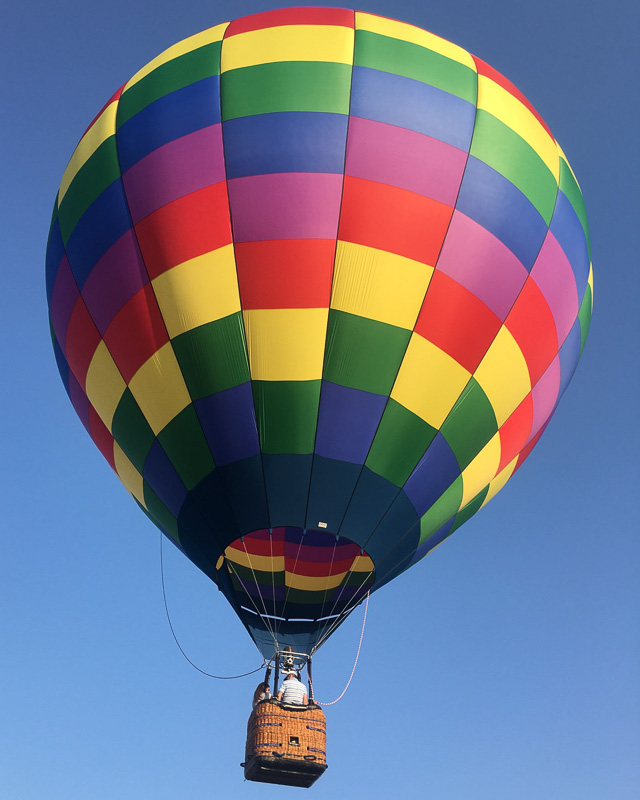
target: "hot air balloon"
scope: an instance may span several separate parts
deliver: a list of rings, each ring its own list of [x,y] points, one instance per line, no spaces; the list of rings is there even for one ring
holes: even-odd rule
[[[57,196],[47,251],[47,288],[54,348],[61,376],[77,414],[122,483],[161,532],[220,588],[267,661],[286,647],[311,656],[362,599],[419,561],[492,498],[531,453],[574,372],[588,332],[592,303],[590,245],[582,195],[566,157],[536,110],[505,77],[458,46],[410,24],[351,10],[306,7],[264,12],[212,27],[165,50],[116,92],[89,126],[68,164]]]

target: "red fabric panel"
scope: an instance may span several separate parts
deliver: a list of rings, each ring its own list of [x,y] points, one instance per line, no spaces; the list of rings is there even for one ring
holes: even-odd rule
[[[285,25],[336,25],[354,28],[354,12],[347,9],[314,7],[299,7],[273,10],[246,16],[231,22],[226,30],[224,38],[246,32],[256,30]]]
[[[115,316],[104,334],[104,340],[125,381],[128,383],[140,367],[161,347],[168,342],[169,338],[151,285],[147,284],[130,299]]]
[[[329,307],[335,251],[335,240],[306,239],[302,240],[278,240],[242,243],[235,244],[235,251],[241,302],[243,309],[290,308],[306,308]]]
[[[325,577],[333,575],[337,575],[347,572],[353,564],[354,559],[350,558],[339,561],[313,562],[298,560],[291,558],[285,558],[285,567],[286,571],[296,575],[312,577]]]
[[[526,282],[504,324],[512,334],[522,351],[528,366],[532,387],[537,382],[558,352],[558,343],[555,322],[551,311],[541,291],[530,277]]]
[[[489,308],[470,291],[442,272],[435,270],[415,327],[415,331],[447,353],[470,372],[475,371],[501,326],[501,320]]]
[[[90,434],[94,442],[114,471],[116,471],[114,453],[114,439],[112,435],[100,418],[94,408],[90,404],[89,411]]]
[[[501,459],[498,469],[498,473],[515,458],[525,446],[529,436],[533,419],[533,400],[530,392],[522,402],[501,427],[499,431],[501,447]]]
[[[522,451],[515,469],[514,472],[518,470],[522,465],[534,448],[547,427],[549,420],[548,420]]]
[[[365,245],[395,253],[434,266],[436,262],[454,209],[434,200],[403,189],[376,182],[353,177],[345,176],[339,232],[339,239]]]
[[[226,181],[222,181],[180,198],[162,207],[144,219],[135,226],[136,235],[150,279],[183,262],[231,243],[232,239]]]
[[[502,87],[527,107],[540,123],[551,137],[553,138],[550,130],[538,112],[526,97],[506,78],[499,72],[488,64],[477,57],[473,56],[478,74],[489,78]]]
[[[86,388],[86,376],[90,362],[101,340],[101,337],[88,311],[81,296],[75,304],[67,329],[64,350],[67,361],[83,392]]]

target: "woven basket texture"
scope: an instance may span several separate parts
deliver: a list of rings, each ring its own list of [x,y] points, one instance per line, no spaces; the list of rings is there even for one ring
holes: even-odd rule
[[[294,759],[314,760],[322,764],[326,764],[326,722],[324,713],[319,707],[313,706],[297,710],[291,710],[274,702],[261,702],[256,707],[249,718],[247,730],[246,759],[256,756],[270,756],[276,753],[281,756]]]

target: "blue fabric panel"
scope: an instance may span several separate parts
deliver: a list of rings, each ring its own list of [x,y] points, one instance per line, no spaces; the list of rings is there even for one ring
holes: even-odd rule
[[[66,391],[69,395],[69,366],[63,353],[59,343],[55,337],[53,343],[54,353],[58,369]]]
[[[236,118],[224,122],[223,127],[225,162],[227,179],[261,174],[293,172],[307,173],[313,172],[342,174],[344,167],[348,116],[343,115],[313,112],[281,112]]]
[[[475,106],[460,98],[437,88],[413,79],[356,65],[353,70],[350,115],[391,124],[418,132],[450,144],[466,152],[469,150],[475,119]]]
[[[561,373],[558,399],[557,403],[564,392],[574,373],[580,356],[581,338],[581,331],[579,321],[577,317],[559,352]]]
[[[551,222],[550,229],[560,244],[572,267],[576,280],[578,297],[582,299],[588,280],[590,264],[588,247],[583,228],[578,217],[568,199],[562,192],[558,192],[558,197]]]
[[[191,560],[191,551],[201,552],[200,561],[205,557],[215,565],[218,557],[230,543],[240,537],[241,533],[226,495],[226,490],[216,469],[204,478],[189,494],[182,507],[178,519],[180,542]]]
[[[324,458],[315,454],[313,460],[310,493],[305,527],[309,529],[318,528],[318,522],[327,522],[327,530],[334,533],[338,531],[361,469],[360,465]],[[363,545],[359,540],[358,544]]]
[[[152,103],[122,125],[117,131],[117,143],[121,172],[125,171],[155,149],[176,139],[203,128],[220,122],[219,75],[206,78],[162,97]]]
[[[118,179],[105,189],[87,209],[73,231],[66,246],[67,254],[70,266],[79,288],[81,291],[88,276],[97,262],[106,252],[132,225],[121,179]]]
[[[194,405],[216,464],[220,466],[258,454],[260,451],[251,384],[247,382],[195,401]]]
[[[393,502],[399,490],[396,486],[386,479],[378,475],[365,466],[363,468],[339,532],[366,549],[366,544],[381,519]]]
[[[451,533],[455,519],[455,517],[453,517],[449,520],[428,539],[419,546],[413,559],[409,566],[411,566],[427,554],[431,550],[444,541]]]
[[[413,554],[417,546],[420,535],[419,518],[413,506],[404,492],[400,492],[365,546],[365,550],[374,562],[376,573],[376,579],[384,577],[388,572],[398,569],[402,572],[401,564],[406,562]]]
[[[404,486],[404,490],[420,518],[456,479],[461,473],[460,467],[454,454],[442,433],[439,431]]]
[[[547,232],[547,224],[532,203],[509,181],[498,172],[476,158],[469,156],[456,207],[461,212],[468,216],[488,230],[509,248],[517,257],[528,271],[531,270]]]
[[[57,218],[52,225],[50,230],[46,253],[46,285],[47,299],[50,306],[54,286],[60,263],[64,255],[65,250],[59,223]]]
[[[188,492],[158,440],[156,439],[151,447],[144,464],[143,471],[143,477],[175,517],[177,518]]]
[[[227,498],[233,510],[234,515],[242,534],[269,527],[269,519],[264,484],[263,470],[260,455],[249,458],[219,467],[218,470],[226,491]]]
[[[262,459],[269,511],[270,527],[291,526],[304,527],[311,475],[312,454],[263,454]]]
[[[324,457],[361,464],[365,461],[377,429],[388,398],[384,396],[346,387],[323,380],[319,410],[315,452]]]

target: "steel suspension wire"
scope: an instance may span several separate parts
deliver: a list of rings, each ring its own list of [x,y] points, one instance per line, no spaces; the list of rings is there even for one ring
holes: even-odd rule
[[[192,667],[202,674],[208,677],[221,680],[230,680],[248,676],[264,669],[268,662],[264,658],[262,664],[258,667],[248,672],[237,675],[229,676],[220,676],[209,673],[197,666],[188,656],[180,644],[176,635],[170,616],[166,595],[164,574],[163,551],[163,543],[164,535],[160,532],[160,555],[161,577],[162,589],[164,605],[168,623],[174,640],[178,648],[183,656]]]
[[[348,689],[353,678],[359,658],[362,644],[367,616],[368,605],[369,601],[370,593],[367,592],[365,604],[364,614],[361,632],[358,646],[353,666],[348,680],[341,694],[334,700],[330,702],[325,702],[318,700],[314,700],[318,705],[325,706],[336,704],[344,695]]]

